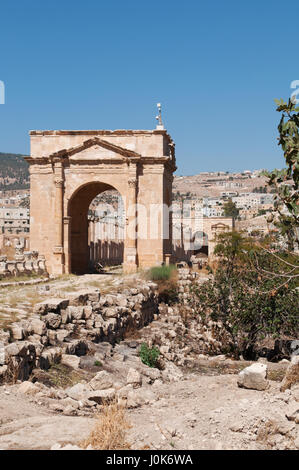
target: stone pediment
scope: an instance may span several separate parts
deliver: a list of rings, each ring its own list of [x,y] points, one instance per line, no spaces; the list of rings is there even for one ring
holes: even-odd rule
[[[225,224],[221,223],[218,223],[211,226],[212,231],[213,230],[219,230],[224,229],[222,230],[229,229],[229,226]]]
[[[81,144],[75,147],[70,148],[61,150],[49,156],[51,158],[64,157],[68,157],[70,160],[75,161],[84,160],[88,161],[93,160],[119,160],[123,160],[129,158],[140,159],[141,156],[137,153],[133,151],[113,144],[97,137],[93,138],[85,141]]]

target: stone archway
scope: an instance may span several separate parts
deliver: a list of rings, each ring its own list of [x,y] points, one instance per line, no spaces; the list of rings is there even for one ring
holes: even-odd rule
[[[171,251],[172,220],[168,210],[171,203],[172,185],[172,174],[175,170],[174,144],[165,129],[152,131],[31,131],[31,156],[26,158],[30,165],[30,248],[45,256],[48,272],[55,274],[69,273],[73,271],[86,272],[86,223],[83,219],[83,215],[93,197],[106,189],[114,188],[123,196],[126,215],[126,226],[124,244],[124,271],[134,271],[139,267],[148,267],[165,262]],[[161,218],[155,223],[158,227],[157,236],[151,237],[150,206],[158,207]],[[142,227],[142,237],[138,236]]]
[[[209,254],[209,239],[208,234],[202,231],[197,231],[193,234],[192,243],[192,250],[194,255],[196,255],[200,253],[204,254],[208,256]]]

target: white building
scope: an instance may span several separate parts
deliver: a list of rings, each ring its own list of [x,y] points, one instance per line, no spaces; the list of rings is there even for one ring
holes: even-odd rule
[[[29,232],[30,222],[29,208],[15,207],[2,207],[0,210],[0,229],[1,233],[12,233]]]

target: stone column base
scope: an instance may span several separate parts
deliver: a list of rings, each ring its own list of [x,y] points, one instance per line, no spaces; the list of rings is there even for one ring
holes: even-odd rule
[[[136,272],[137,270],[137,251],[135,247],[127,247],[125,251],[123,266],[123,269],[125,273],[129,273]]]
[[[58,275],[66,274],[65,273],[65,263],[64,258],[63,248],[59,246],[55,246],[53,250],[53,254],[52,256],[53,262],[51,263],[52,265],[52,270],[51,274]]]
[[[126,274],[134,273],[137,272],[137,265],[132,263],[123,263],[123,272]]]

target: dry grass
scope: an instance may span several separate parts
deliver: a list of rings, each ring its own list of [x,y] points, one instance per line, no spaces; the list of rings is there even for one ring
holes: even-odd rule
[[[127,430],[131,427],[127,420],[125,407],[116,401],[104,404],[101,412],[96,419],[97,421],[95,426],[88,438],[79,444],[84,449],[91,445],[94,450],[125,450],[130,449],[130,445],[126,440],[126,436]]]
[[[279,433],[279,427],[275,421],[269,420],[268,421],[262,424],[257,433],[257,441],[259,442],[268,448],[272,446],[271,439],[271,437]]]

